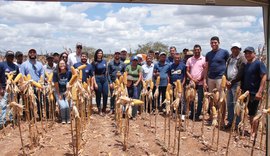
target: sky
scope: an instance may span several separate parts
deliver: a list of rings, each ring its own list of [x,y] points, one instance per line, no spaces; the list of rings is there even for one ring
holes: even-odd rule
[[[154,42],[158,41],[171,46],[176,46],[178,52],[182,52],[184,48],[192,49],[195,44],[200,44],[204,54],[211,50],[210,43],[211,36],[219,36],[220,40],[220,47],[225,49],[230,50],[232,43],[237,42],[241,43],[243,49],[248,46],[253,46],[256,50],[259,45],[264,43],[262,8],[258,7],[230,7],[208,6],[172,5],[142,4],[120,3],[89,3],[35,2],[16,2],[0,1],[0,51],[10,50],[27,52],[30,48],[35,48],[39,54],[54,52],[63,52],[65,48],[75,50],[76,43],[80,42],[84,45],[89,47],[100,48],[106,53],[112,53],[123,48],[129,49],[133,52],[138,48],[138,44],[144,44],[151,41]]]

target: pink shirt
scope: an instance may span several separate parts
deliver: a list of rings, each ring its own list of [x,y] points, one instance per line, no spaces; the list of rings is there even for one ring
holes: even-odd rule
[[[203,77],[204,78],[203,72],[205,69],[205,58],[204,56],[200,56],[197,60],[194,56],[190,58],[187,61],[186,66],[190,68],[190,73],[194,80],[195,79],[200,80],[198,84],[199,85],[203,85],[203,79],[204,81]]]

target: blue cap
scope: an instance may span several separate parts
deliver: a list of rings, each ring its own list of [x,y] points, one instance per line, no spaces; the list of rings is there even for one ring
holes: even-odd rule
[[[255,54],[255,49],[252,47],[246,47],[244,51],[244,53],[249,52],[254,52]]]
[[[133,62],[133,60],[137,60],[138,62],[138,57],[137,56],[133,56],[131,59]]]

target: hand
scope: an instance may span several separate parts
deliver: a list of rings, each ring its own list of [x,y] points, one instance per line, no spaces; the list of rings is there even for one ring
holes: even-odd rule
[[[261,92],[257,92],[255,96],[256,101],[257,100],[261,100],[262,98],[262,93]]]
[[[156,74],[157,77],[161,75],[160,74],[158,71]]]
[[[207,83],[205,81],[203,85],[204,86],[204,90],[207,91],[208,87]]]
[[[192,79],[192,81],[196,84],[200,81],[196,79]]]
[[[226,81],[226,85],[229,90],[231,87],[231,82],[230,81]]]
[[[58,98],[60,100],[62,100],[62,97],[59,93]]]
[[[137,87],[138,85],[138,83],[134,83],[134,87]]]
[[[95,90],[97,90],[98,89],[98,85],[96,83],[94,86]]]
[[[110,89],[114,89],[114,85],[112,83],[108,86],[110,86]]]
[[[0,85],[0,96],[4,96],[4,90]]]

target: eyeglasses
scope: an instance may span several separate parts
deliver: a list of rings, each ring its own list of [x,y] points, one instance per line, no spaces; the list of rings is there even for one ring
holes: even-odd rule
[[[77,46],[77,49],[82,49],[82,46]]]
[[[62,58],[69,58],[66,56],[62,56]]]

